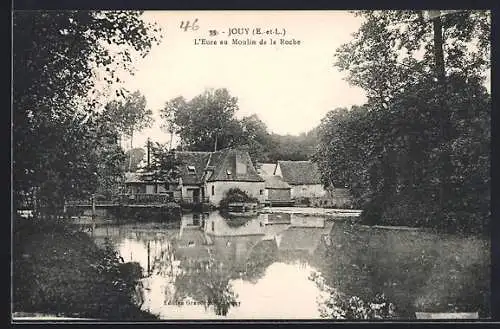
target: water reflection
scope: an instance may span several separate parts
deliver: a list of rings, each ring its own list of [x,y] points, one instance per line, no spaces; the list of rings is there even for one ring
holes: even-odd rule
[[[326,220],[321,217],[286,214],[260,214],[252,218],[226,219],[216,212],[202,214],[188,214],[183,216],[175,229],[159,224],[113,225],[97,228],[93,236],[99,244],[107,235],[113,240],[116,248],[125,261],[139,262],[143,270],[143,278],[137,290],[137,299],[144,309],[168,319],[235,318],[243,319],[262,318],[374,318],[398,316],[410,319],[416,310],[449,306],[466,305],[465,300],[472,301],[474,307],[483,307],[486,303],[481,299],[489,285],[487,245],[481,240],[467,240],[456,237],[445,237],[419,232],[380,231]],[[469,257],[456,262],[449,259],[466,252]],[[450,281],[450,272],[459,279]],[[479,285],[479,279],[488,282]]]
[[[117,227],[98,228],[94,234],[97,241],[108,235],[115,241],[116,248],[125,261],[137,262],[142,266],[144,278],[140,289],[143,308],[166,318],[204,318],[225,316],[230,318],[319,317],[315,300],[321,292],[307,277],[314,268],[306,265],[307,257],[315,251],[323,236],[332,228],[322,219],[307,220],[287,214],[260,214],[252,218],[225,219],[216,212],[204,214],[191,214],[183,216],[178,230],[121,225]],[[291,288],[289,282],[293,282],[295,292],[302,290],[291,299],[286,290]],[[304,308],[304,298],[306,294],[311,301]],[[276,303],[289,305],[276,308]]]

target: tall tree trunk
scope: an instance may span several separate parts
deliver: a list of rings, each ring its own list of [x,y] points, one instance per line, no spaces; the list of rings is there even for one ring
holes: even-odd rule
[[[148,137],[147,144],[147,167],[149,171],[149,169],[151,164],[150,163],[150,140]]]
[[[449,195],[449,190],[450,186],[449,181],[449,176],[452,172],[452,168],[450,158],[450,153],[448,145],[450,125],[449,110],[447,107],[445,99],[441,96],[445,91],[446,86],[445,81],[446,76],[445,71],[443,44],[443,30],[441,18],[439,15],[433,18],[434,50],[436,70],[436,74],[441,91],[438,96],[440,103],[439,124],[440,122],[441,140],[443,149],[441,151],[441,162],[442,160],[440,176],[441,182],[439,202],[440,202],[441,213],[445,210]]]
[[[445,76],[444,54],[443,49],[443,39],[442,24],[440,16],[438,16],[433,19],[434,48],[435,60],[436,70],[436,74],[439,81],[443,83]]]
[[[129,163],[128,170],[130,173],[131,169],[132,157],[132,152],[131,152],[133,148],[133,130],[131,130],[130,139],[130,144],[129,159]]]

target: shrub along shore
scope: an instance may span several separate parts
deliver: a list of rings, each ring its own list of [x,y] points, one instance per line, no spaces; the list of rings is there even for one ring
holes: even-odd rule
[[[62,223],[37,221],[18,218],[14,224],[13,277],[13,296],[14,312],[32,312],[52,314],[67,317],[92,318],[103,320],[137,320],[156,319],[156,316],[142,310],[134,303],[134,295],[135,285],[143,273],[136,263],[124,263],[114,250],[110,241],[106,241],[104,249],[99,248],[87,234],[77,231]]]

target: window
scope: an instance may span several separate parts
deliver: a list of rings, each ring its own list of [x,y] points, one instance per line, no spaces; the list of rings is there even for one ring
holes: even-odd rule
[[[194,172],[196,171],[194,166],[187,166],[188,170],[188,173],[192,174],[196,173]]]
[[[214,195],[215,193],[215,188],[213,185],[211,188],[211,194]]]
[[[260,195],[263,195],[264,192],[265,191],[261,189],[260,191]]]

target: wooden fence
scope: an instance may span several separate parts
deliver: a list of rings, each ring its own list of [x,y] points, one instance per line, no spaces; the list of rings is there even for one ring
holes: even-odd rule
[[[116,195],[111,198],[96,198],[95,203],[96,206],[111,206],[121,204],[135,204],[148,205],[165,204],[173,202],[179,203],[190,204],[209,203],[209,197],[201,198],[201,197],[193,199],[192,197],[174,197],[168,194],[155,194],[137,193],[135,194],[122,194]],[[87,200],[71,200],[66,202],[66,206],[92,206],[92,199]]]

